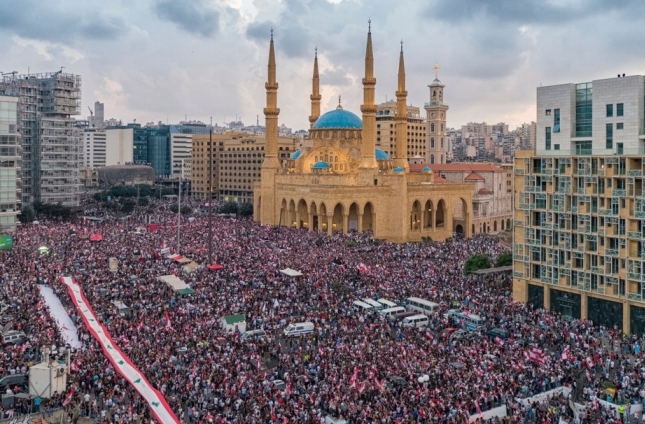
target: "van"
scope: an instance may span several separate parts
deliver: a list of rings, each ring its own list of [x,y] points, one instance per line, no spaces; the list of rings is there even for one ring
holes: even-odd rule
[[[435,314],[440,311],[440,305],[436,303],[419,298],[415,297],[410,297],[406,299],[406,307],[408,311],[413,311],[430,316]]]
[[[418,315],[418,313],[416,312],[409,312],[405,311],[407,312],[403,312],[392,315],[389,318],[390,321],[398,322],[410,316]]]
[[[410,327],[414,328],[427,327],[429,322],[428,317],[423,314],[419,314],[407,317],[402,320],[402,327]]]
[[[376,300],[384,306],[384,308],[392,308],[398,306],[398,305],[386,299],[383,298]]]
[[[365,314],[373,311],[373,307],[370,305],[364,302],[357,300],[353,302],[353,309],[357,312]]]
[[[363,302],[371,306],[374,310],[379,311],[385,308],[382,304],[374,300],[369,298],[365,298],[364,300],[363,298]]]
[[[301,322],[297,323],[293,323],[287,326],[284,330],[284,336],[295,336],[303,334],[313,333],[314,329],[314,324],[311,322]]]
[[[241,340],[243,341],[252,340],[257,338],[261,338],[266,336],[266,332],[263,330],[258,330],[260,329],[256,330],[251,330],[247,331],[241,335]]]
[[[405,308],[404,308],[400,306],[384,309],[379,312],[382,317],[388,318],[398,313],[405,312]]]
[[[16,345],[22,343],[26,337],[25,333],[21,331],[14,330],[4,333],[2,336],[3,345]]]

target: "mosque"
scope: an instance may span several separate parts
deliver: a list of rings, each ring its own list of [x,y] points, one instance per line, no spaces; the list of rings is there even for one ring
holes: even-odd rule
[[[315,54],[312,86],[309,140],[283,164],[278,160],[278,120],[276,68],[273,34],[271,34],[266,91],[266,136],[265,157],[261,169],[261,180],[254,185],[254,219],[264,225],[282,225],[322,232],[370,231],[375,238],[399,242],[418,241],[427,236],[436,241],[444,240],[457,232],[469,237],[471,232],[472,197],[475,189],[472,184],[450,182],[433,173],[431,167],[425,167],[421,173],[410,173],[407,155],[407,126],[404,57],[402,47],[399,58],[397,100],[397,109],[395,119],[395,157],[391,158],[387,153],[376,147],[376,117],[374,63],[370,25],[367,36],[363,90],[362,119],[339,104],[336,109],[320,115],[320,101],[318,59]]]

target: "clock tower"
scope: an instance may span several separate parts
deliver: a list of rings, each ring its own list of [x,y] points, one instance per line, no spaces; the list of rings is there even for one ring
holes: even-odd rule
[[[428,86],[430,90],[430,101],[425,104],[425,109],[427,113],[427,125],[428,143],[426,163],[431,164],[443,164],[447,163],[448,153],[447,129],[446,124],[448,106],[443,100],[445,87],[438,78],[439,65],[434,65],[435,77],[432,83]]]

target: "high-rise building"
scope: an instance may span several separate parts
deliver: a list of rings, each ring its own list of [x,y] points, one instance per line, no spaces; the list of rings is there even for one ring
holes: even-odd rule
[[[627,333],[645,334],[645,199],[643,195],[645,164],[645,76],[629,76],[582,83],[537,88],[537,131],[536,150],[517,152],[515,160],[514,267],[513,297],[517,300],[546,308],[575,319],[588,319],[597,325],[619,329]]]
[[[266,140],[264,136],[255,136],[238,132],[228,132],[223,134],[213,134],[212,139],[214,148],[211,167],[209,168],[210,151],[209,153],[210,135],[194,135],[192,147],[192,170],[191,191],[194,197],[208,199],[208,192],[209,182],[212,182],[213,198],[240,203],[253,203],[253,183],[260,181],[260,168],[265,156]],[[281,165],[285,165],[290,156],[297,149],[297,143],[302,140],[295,137],[278,137],[278,154]],[[209,181],[209,173],[212,169],[212,176]]]
[[[424,162],[427,155],[428,140],[426,134],[426,125],[425,120],[421,117],[419,107],[411,106],[406,106],[407,120],[407,153],[408,161],[412,162],[420,159],[420,162]],[[378,105],[376,118],[377,124],[377,136],[376,145],[391,156],[395,156],[396,136],[396,101],[392,100]]]
[[[94,169],[101,167],[106,166],[106,131],[93,128],[87,128],[82,132],[82,137],[84,142],[85,148],[83,156],[84,158],[84,167]]]
[[[127,127],[125,128],[115,128],[105,130],[106,138],[106,166],[121,165],[129,164],[134,162],[134,135],[135,129],[131,127]]]
[[[94,119],[93,126],[96,128],[105,128],[104,102],[102,103],[98,101],[96,101],[94,107]]]
[[[426,163],[433,164],[445,164],[450,158],[451,151],[448,149],[447,134],[447,127],[446,125],[448,105],[443,103],[445,84],[444,86],[438,78],[439,65],[435,65],[435,78],[432,83],[428,86],[430,90],[430,101],[424,104],[427,115],[426,120],[427,124],[428,146],[426,159]]]
[[[81,89],[81,76],[59,72],[48,73],[4,76],[0,82],[0,93],[18,97],[18,124],[21,135],[22,151],[22,204],[28,204],[38,201],[45,203],[60,203],[67,206],[76,206],[79,202],[81,179],[81,169],[83,165],[83,144],[79,130],[74,125],[73,115],[80,115]]]
[[[21,188],[20,171],[21,148],[20,143],[20,136],[18,129],[17,115],[19,98],[0,95],[0,144],[2,147],[0,150],[0,223],[5,231],[10,231],[15,228],[17,221],[17,216],[20,212],[20,192]]]

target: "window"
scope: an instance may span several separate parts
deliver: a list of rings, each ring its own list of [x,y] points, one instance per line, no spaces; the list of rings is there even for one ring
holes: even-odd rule
[[[560,132],[560,109],[554,109],[554,123],[553,132],[556,133]]]
[[[616,116],[620,117],[624,116],[624,107],[623,103],[618,103],[616,106]]]
[[[550,116],[551,114],[551,109],[547,109],[545,112],[546,117],[547,116]]]
[[[622,123],[617,123],[616,125],[616,129],[618,130],[622,130],[624,128],[624,124]]]
[[[608,117],[612,117],[613,115],[613,104],[607,104],[606,107],[606,116]]]
[[[545,149],[547,150],[551,150],[551,127],[546,127],[545,130],[546,141],[545,142]]]
[[[435,148],[435,142],[434,137],[431,137],[430,142],[430,148],[433,149]]]
[[[560,150],[560,144],[554,144],[554,150]]]
[[[606,149],[613,149],[613,124],[609,123],[607,124],[606,125]]]

